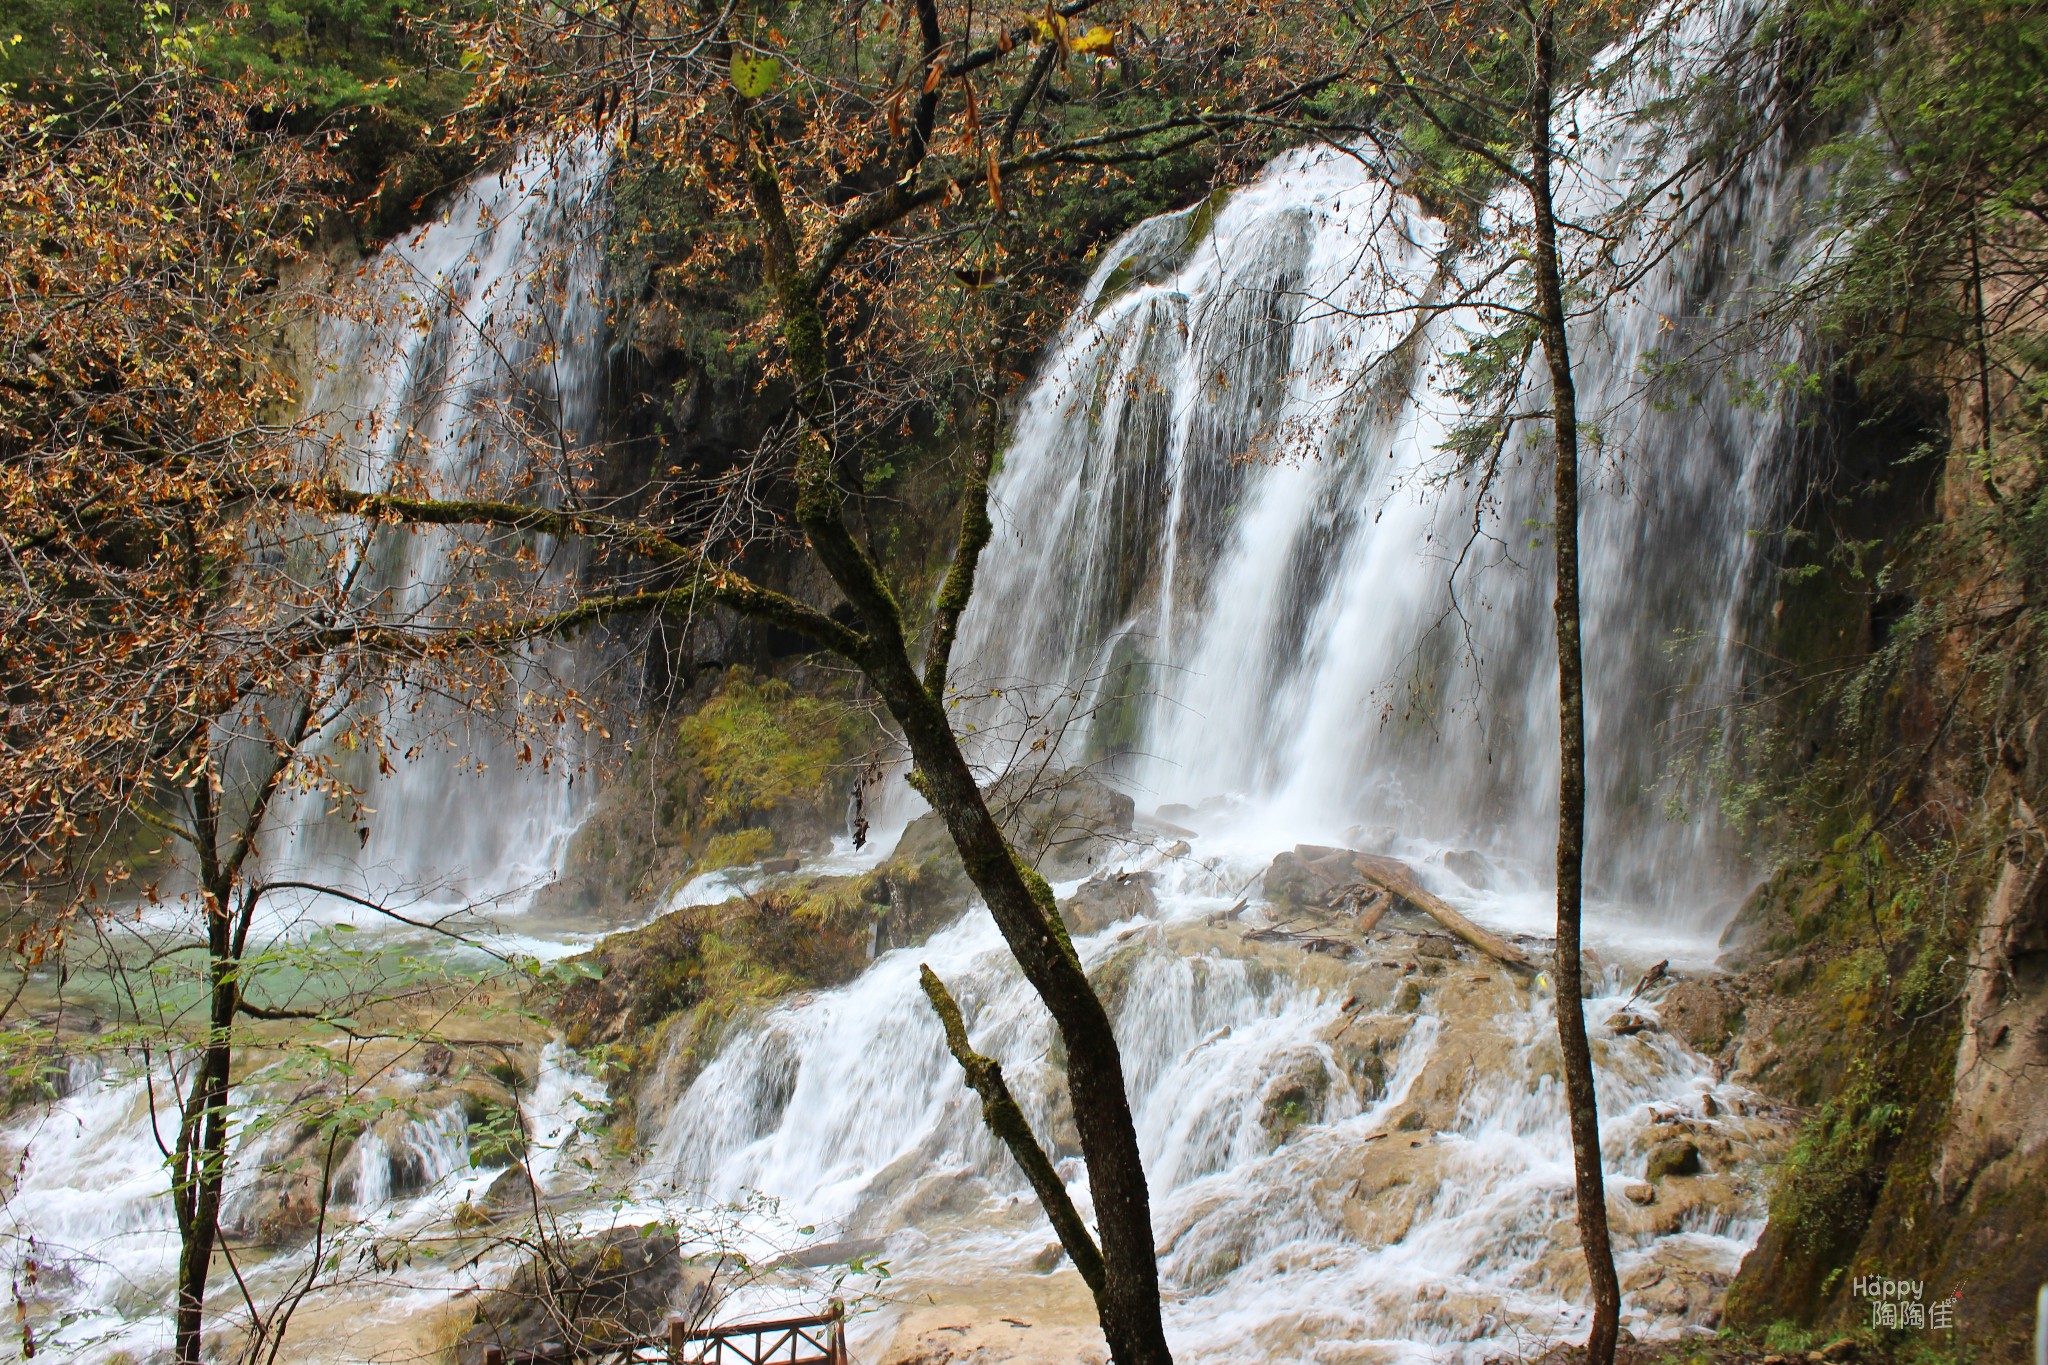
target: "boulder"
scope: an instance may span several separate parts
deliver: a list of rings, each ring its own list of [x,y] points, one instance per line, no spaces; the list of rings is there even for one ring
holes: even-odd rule
[[[1086,876],[1104,862],[1120,857],[1133,845],[1134,801],[1084,769],[1059,773],[1028,773],[1003,778],[985,792],[992,813],[1021,856],[1050,881]],[[920,918],[932,917],[923,911],[938,904],[955,914],[975,895],[943,820],[935,811],[911,821],[883,870],[920,909]]]
[[[1272,905],[1297,910],[1327,907],[1342,889],[1358,884],[1359,878],[1352,864],[1353,855],[1350,850],[1300,844],[1294,850],[1277,855],[1266,872],[1263,883],[1263,895]]]
[[[493,1220],[532,1211],[535,1203],[536,1188],[524,1163],[515,1163],[500,1173],[485,1190],[479,1202],[481,1210]]]
[[[1092,935],[1119,921],[1154,914],[1157,907],[1152,873],[1099,874],[1082,883],[1075,893],[1059,906],[1071,934]]]
[[[1619,1011],[1609,1017],[1606,1023],[1608,1031],[1618,1036],[1631,1036],[1648,1031],[1656,1031],[1657,1026],[1655,1021],[1644,1015],[1628,1011]]]
[[[1688,1176],[1700,1174],[1703,1168],[1698,1148],[1691,1140],[1675,1138],[1660,1143],[1651,1150],[1646,1160],[1645,1179],[1653,1182],[1671,1176]]]
[[[1468,885],[1478,890],[1492,889],[1496,882],[1496,874],[1492,864],[1484,855],[1472,850],[1452,850],[1444,855],[1443,861],[1446,868]]]
[[[1026,774],[1000,780],[989,792],[989,806],[1013,844],[1050,881],[1086,875],[1102,862],[1123,855],[1132,845],[1134,801],[1085,769],[1062,773]]]
[[[516,1271],[506,1287],[483,1298],[472,1325],[461,1335],[454,1353],[455,1365],[481,1365],[486,1347],[500,1347],[508,1360],[578,1359],[618,1349],[627,1340],[654,1336],[688,1288],[709,1279],[707,1271],[685,1263],[675,1231],[652,1223],[644,1228],[624,1227],[554,1248],[546,1262],[537,1257]]]
[[[1720,981],[1710,980],[1677,980],[1670,985],[1658,1002],[1658,1012],[1666,1028],[1696,1050],[1707,1055],[1716,1055],[1725,1048],[1741,1025],[1743,1010],[1741,1001],[1732,989]]]

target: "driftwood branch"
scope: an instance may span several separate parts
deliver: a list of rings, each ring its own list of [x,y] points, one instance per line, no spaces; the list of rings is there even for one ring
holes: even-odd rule
[[[1105,1277],[1102,1255],[1002,1077],[1000,1063],[971,1049],[960,1009],[941,979],[927,966],[921,966],[921,985],[941,1021],[951,1053],[966,1074],[967,1083],[981,1096],[985,1124],[1009,1149],[1031,1182],[1064,1248],[1090,1289],[1100,1295]]]
[[[1499,936],[1477,925],[1440,898],[1422,888],[1416,881],[1407,865],[1395,859],[1367,854],[1353,854],[1352,864],[1359,876],[1372,885],[1409,904],[1431,917],[1460,939],[1507,965],[1532,970],[1533,964],[1526,954]]]

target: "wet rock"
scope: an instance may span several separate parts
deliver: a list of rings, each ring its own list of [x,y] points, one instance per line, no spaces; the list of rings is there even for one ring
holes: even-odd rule
[[[1643,1015],[1627,1011],[1620,1011],[1610,1016],[1605,1024],[1608,1031],[1618,1036],[1631,1036],[1648,1031],[1656,1032],[1657,1026],[1655,1021]]]
[[[1454,850],[1445,854],[1443,860],[1445,868],[1475,889],[1484,890],[1493,888],[1496,882],[1496,873],[1494,867],[1484,855],[1472,850]]]
[[[1731,987],[1719,980],[1677,980],[1670,985],[1658,1002],[1658,1013],[1666,1029],[1698,1051],[1710,1055],[1718,1054],[1725,1048],[1742,1023],[1743,1011],[1741,1002]]]
[[[992,813],[1021,855],[1050,881],[1086,876],[1102,863],[1120,857],[1133,846],[1133,799],[1089,773],[1078,770],[1061,773],[1034,773],[1000,780],[985,793]],[[975,894],[942,818],[935,811],[910,822],[883,871],[908,883],[920,903],[942,902],[958,913]]]
[[[1350,850],[1300,844],[1293,850],[1276,856],[1263,877],[1263,896],[1272,904],[1298,910],[1326,907],[1341,891],[1359,882]]]
[[[1119,1014],[1125,1002],[1132,977],[1147,957],[1148,946],[1144,941],[1125,942],[1088,972],[1088,977],[1106,1011],[1114,1018]]]
[[[785,875],[796,872],[801,864],[799,859],[794,857],[777,857],[763,860],[759,865],[760,871],[767,875]]]
[[[1049,1273],[1056,1269],[1066,1254],[1063,1246],[1056,1242],[1043,1248],[1031,1258],[1029,1265],[1034,1272],[1042,1274]]]
[[[780,1258],[774,1262],[775,1266],[813,1268],[845,1265],[857,1259],[872,1257],[880,1253],[886,1245],[886,1240],[877,1236],[838,1239],[814,1244]]]
[[[1059,906],[1071,934],[1092,935],[1121,920],[1153,915],[1157,908],[1154,886],[1155,879],[1151,873],[1100,874],[1082,883],[1075,893]]]
[[[576,960],[587,965],[590,974],[563,987],[553,1001],[552,1016],[567,1029],[571,1045],[613,1042],[635,1036],[667,1015],[693,1005],[698,997],[698,964],[706,923],[702,915],[686,910],[662,916],[642,928],[607,936],[596,949]]]
[[[1357,1159],[1359,1172],[1345,1194],[1342,1217],[1347,1236],[1368,1247],[1381,1247],[1397,1243],[1409,1233],[1420,1210],[1435,1194],[1442,1180],[1442,1153],[1428,1144],[1411,1146],[1409,1141],[1389,1139],[1369,1142]]]
[[[1349,1018],[1334,1028],[1328,1040],[1339,1065],[1363,1105],[1375,1102],[1385,1095],[1392,1061],[1413,1023],[1409,1018],[1380,1015]]]
[[[1296,1058],[1284,1073],[1269,1081],[1262,1097],[1260,1121],[1274,1147],[1284,1143],[1301,1128],[1319,1120],[1332,1080],[1320,1054],[1310,1053]]]
[[[1134,800],[1086,771],[1077,770],[1056,774],[1032,774],[1029,781],[1005,780],[989,791],[989,806],[1008,836],[1047,879],[1060,880],[1086,874],[1103,861],[1125,854],[1132,845]]]
[[[1732,1277],[1731,1268],[1716,1261],[1710,1252],[1688,1246],[1682,1238],[1660,1243],[1644,1261],[1630,1268],[1622,1277],[1622,1287],[1638,1310],[1655,1320],[1713,1325],[1719,1319],[1719,1305]]]
[[[499,1174],[486,1189],[479,1202],[480,1209],[494,1220],[509,1215],[532,1211],[535,1202],[536,1188],[525,1165],[521,1163],[512,1165]]]
[[[1654,1185],[1641,1182],[1635,1182],[1624,1186],[1623,1194],[1631,1202],[1639,1206],[1648,1206],[1655,1202],[1656,1192]]]
[[[1690,1176],[1700,1174],[1703,1168],[1698,1147],[1689,1139],[1671,1139],[1658,1143],[1649,1153],[1645,1167],[1645,1178],[1650,1181],[1657,1181],[1672,1176]]]
[[[1413,947],[1413,951],[1418,957],[1426,959],[1435,959],[1440,962],[1458,960],[1461,956],[1458,944],[1454,940],[1436,935],[1423,935],[1418,937]]]
[[[724,980],[734,979],[733,966],[748,968],[763,978],[785,978],[790,989],[835,985],[853,978],[868,964],[878,913],[875,897],[890,894],[879,873],[860,876],[798,877],[742,899],[679,908],[639,928],[612,934],[572,962],[583,970],[544,994],[544,1005],[573,1047],[637,1041],[668,1018],[704,1002],[717,986],[707,984],[706,953],[725,966]]]
[[[631,1338],[653,1336],[689,1286],[709,1279],[707,1272],[684,1261],[676,1234],[655,1223],[643,1228],[624,1227],[555,1248],[545,1260],[538,1258],[519,1268],[505,1288],[484,1298],[474,1320],[458,1341],[453,1357],[458,1365],[481,1365],[486,1346],[502,1348],[508,1359],[545,1358],[554,1343],[562,1360],[610,1351]]]

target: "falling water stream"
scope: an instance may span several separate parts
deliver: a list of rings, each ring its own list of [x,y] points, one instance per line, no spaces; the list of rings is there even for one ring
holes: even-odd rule
[[[1290,151],[1230,196],[1140,225],[1110,249],[1024,400],[993,491],[997,529],[963,633],[956,683],[991,728],[1042,725],[1070,763],[1094,765],[1138,799],[1140,820],[1121,862],[1153,878],[1153,907],[1077,943],[1112,1004],[1153,1195],[1170,1336],[1185,1360],[1479,1360],[1576,1330],[1585,1300],[1570,1222],[1571,1177],[1547,986],[1454,954],[1423,970],[1413,933],[1345,964],[1242,937],[1271,918],[1257,881],[1272,856],[1299,843],[1342,844],[1406,858],[1428,885],[1498,930],[1543,933],[1556,745],[1541,448],[1515,436],[1491,481],[1449,464],[1444,440],[1469,415],[1447,396],[1445,367],[1475,313],[1433,309],[1449,287],[1444,226],[1340,148]],[[1667,1033],[1604,1031],[1649,960],[1704,967],[1745,875],[1735,845],[1704,810],[1668,819],[1693,796],[1679,760],[1714,739],[1743,680],[1741,642],[1755,604],[1757,528],[1769,525],[1790,463],[1787,412],[1736,398],[1741,376],[1708,376],[1688,402],[1648,401],[1643,367],[1670,336],[1768,283],[1813,186],[1761,158],[1734,195],[1628,294],[1578,328],[1582,406],[1606,442],[1587,483],[1584,529],[1595,883],[1592,942],[1609,963],[1586,1009],[1600,1040],[1603,1149],[1614,1188],[1641,1177],[1647,1148],[1681,1116],[1720,1135],[1706,1196],[1623,1218],[1620,1256],[1633,1328],[1667,1334],[1698,1326],[1761,1225],[1762,1170],[1776,1132],[1748,1097]],[[1036,1358],[1088,1358],[1087,1306],[1020,1177],[980,1124],[916,983],[929,962],[961,998],[976,1047],[998,1056],[1085,1212],[1089,1207],[1050,1027],[981,909],[919,946],[882,953],[851,985],[789,999],[741,1021],[641,1137],[652,1145],[630,1182],[629,1209],[746,1205],[771,1224],[894,1266],[855,1340],[870,1356],[950,1315],[982,1332],[1028,1301],[1047,1313],[996,1338]],[[527,155],[476,179],[434,222],[380,253],[320,348],[329,362],[309,401],[343,432],[364,480],[423,452],[447,488],[500,480],[535,423],[587,434],[598,416],[600,152],[585,146]],[[175,1257],[145,1066],[78,1078],[65,1100],[4,1135],[19,1168],[7,1203],[17,1274],[28,1246],[63,1317],[45,1338],[141,1358],[166,1340],[162,1300]],[[376,890],[429,888],[450,901],[498,896],[555,867],[578,810],[565,781],[523,773],[490,735],[458,736],[484,779],[421,761],[369,786],[379,815],[364,836],[305,805],[283,864]],[[437,1224],[481,1189],[458,1114],[436,1109],[360,1142],[339,1187],[385,1240]],[[408,611],[431,611],[451,545],[430,536],[364,542],[378,588]],[[571,1211],[580,1187],[560,1155],[590,1081],[555,1048],[529,1117],[562,1133],[536,1178]],[[1631,175],[1635,133],[1586,109],[1580,211]],[[458,1283],[423,1265],[358,1313],[402,1317]]]

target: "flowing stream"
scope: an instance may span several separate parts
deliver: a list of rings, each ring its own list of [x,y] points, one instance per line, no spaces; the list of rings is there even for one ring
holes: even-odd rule
[[[1042,731],[1068,762],[1095,765],[1137,798],[1142,813],[1123,866],[1151,878],[1152,903],[1078,944],[1112,1004],[1152,1187],[1171,1338],[1186,1360],[1479,1360],[1578,1329],[1585,1312],[1549,991],[1408,931],[1343,963],[1242,935],[1273,918],[1256,884],[1273,855],[1298,843],[1339,843],[1408,858],[1426,883],[1496,929],[1543,933],[1556,766],[1543,428],[1512,434],[1492,475],[1454,465],[1442,446],[1473,414],[1448,395],[1447,370],[1476,312],[1437,307],[1457,286],[1442,224],[1339,148],[1291,151],[1234,194],[1139,226],[1109,251],[1023,402],[993,492],[997,529],[963,633],[955,681],[994,736]],[[1649,1149],[1684,1124],[1713,1150],[1692,1192],[1618,1207],[1628,1322],[1645,1334],[1697,1329],[1761,1225],[1763,1177],[1779,1128],[1670,1035],[1603,1029],[1650,960],[1705,966],[1746,869],[1684,765],[1722,739],[1756,602],[1760,546],[1792,467],[1792,415],[1721,373],[1663,392],[1643,379],[1656,350],[1733,311],[1798,256],[1798,214],[1814,186],[1763,157],[1685,244],[1578,329],[1582,409],[1604,442],[1587,475],[1584,530],[1595,893],[1591,940],[1609,964],[1586,1008],[1600,1041],[1604,1157],[1615,1189],[1641,1178]],[[628,1201],[635,1209],[749,1207],[770,1225],[895,1268],[855,1335],[868,1358],[913,1339],[1046,1360],[1092,1359],[1086,1303],[1018,1174],[982,1127],[916,984],[929,962],[961,997],[976,1047],[998,1056],[1084,1210],[1089,1207],[1049,1024],[978,908],[918,948],[883,952],[858,980],[741,1018],[654,1123]],[[320,346],[327,365],[310,398],[371,487],[408,462],[452,490],[504,488],[547,431],[569,446],[592,435],[601,412],[601,152],[584,145],[518,157],[375,260]],[[44,1339],[100,1360],[161,1349],[163,1293],[175,1258],[146,1064],[75,1080],[56,1108],[8,1128],[10,1269],[39,1305]],[[439,734],[487,772],[419,761],[369,785],[366,835],[307,800],[278,863],[367,891],[462,903],[504,896],[556,866],[579,809],[564,777],[525,772],[492,733]],[[387,1244],[483,1194],[459,1113],[442,1108],[378,1126],[336,1188]],[[364,540],[365,583],[407,615],[434,612],[463,543],[427,535]],[[528,1107],[545,1190],[574,1206],[570,1116],[593,1087],[557,1048]],[[1637,172],[1638,134],[1583,108],[1585,167],[1567,188],[1571,211],[1592,214]],[[460,1277],[421,1265],[383,1281],[386,1318],[453,1291]],[[539,573],[577,567],[544,545]]]

